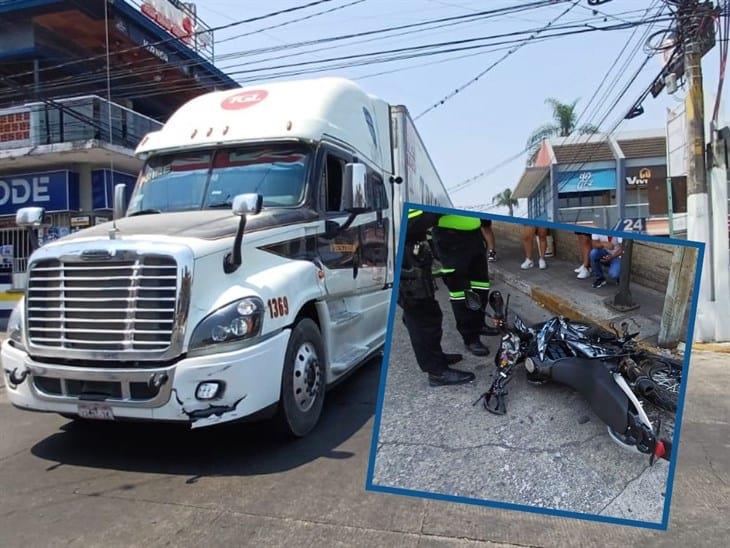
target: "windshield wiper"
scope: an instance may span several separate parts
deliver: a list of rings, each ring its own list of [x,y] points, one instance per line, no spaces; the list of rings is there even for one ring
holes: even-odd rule
[[[149,209],[144,209],[131,213],[131,214],[127,216],[130,217],[142,215],[154,214],[158,214],[162,213],[162,211],[158,209],[152,208],[147,208]]]

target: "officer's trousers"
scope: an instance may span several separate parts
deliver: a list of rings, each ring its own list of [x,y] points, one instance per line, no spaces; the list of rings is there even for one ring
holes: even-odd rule
[[[486,325],[483,308],[486,301],[490,286],[485,244],[480,231],[460,231],[440,228],[434,230],[434,239],[439,257],[442,263],[442,278],[449,291],[449,296],[458,330],[466,344],[478,341],[481,329]],[[470,289],[479,295],[483,304],[481,310],[473,311],[466,306],[465,290]]]
[[[443,315],[437,302],[433,297],[425,299],[411,299],[407,301],[399,301],[403,310],[403,319],[420,369],[425,372],[438,375],[446,369],[447,361],[441,347]]]

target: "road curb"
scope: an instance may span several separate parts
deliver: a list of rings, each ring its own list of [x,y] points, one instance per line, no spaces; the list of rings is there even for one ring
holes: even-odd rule
[[[692,349],[697,351],[701,351],[730,354],[730,343],[715,343],[693,342]]]

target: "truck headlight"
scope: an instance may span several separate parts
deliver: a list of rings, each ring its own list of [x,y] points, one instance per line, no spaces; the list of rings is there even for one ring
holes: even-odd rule
[[[7,326],[7,331],[8,337],[14,346],[22,350],[25,350],[24,339],[24,298],[22,298],[13,309],[9,318]]]
[[[209,315],[200,322],[193,332],[188,349],[193,353],[221,352],[228,349],[229,344],[233,344],[253,338],[259,335],[261,331],[264,308],[262,300],[256,297],[249,297],[232,302],[220,308]]]

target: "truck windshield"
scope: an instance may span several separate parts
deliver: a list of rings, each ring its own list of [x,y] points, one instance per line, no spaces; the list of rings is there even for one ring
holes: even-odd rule
[[[307,171],[310,155],[305,149],[292,147],[250,147],[223,149],[217,151],[189,152],[155,156],[146,163],[138,179],[128,210],[128,215],[231,207],[233,199],[237,194],[252,193],[263,194],[263,206],[278,207],[291,207],[303,202]]]

